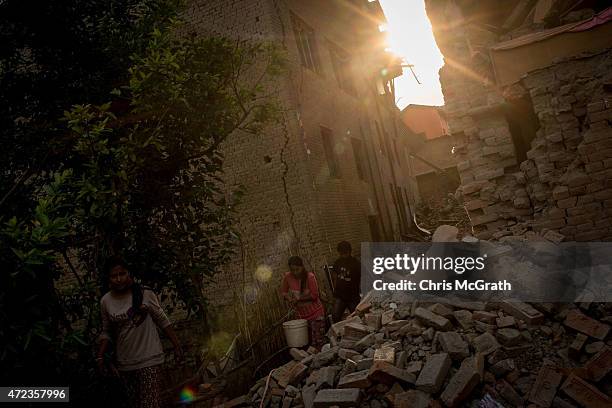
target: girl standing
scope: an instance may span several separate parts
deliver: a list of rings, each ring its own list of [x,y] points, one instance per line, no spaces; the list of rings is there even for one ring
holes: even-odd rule
[[[182,361],[183,353],[176,335],[154,292],[135,283],[124,262],[118,258],[112,258],[105,271],[109,274],[110,291],[101,298],[101,309],[103,329],[100,339],[100,343],[96,360],[99,368],[103,373],[106,368],[105,353],[111,341],[115,348],[115,363],[107,362],[111,371],[120,375],[124,381],[132,407],[160,407],[161,367],[164,361],[164,354],[157,328],[158,326],[174,344],[175,359]]]
[[[303,262],[301,258],[297,256],[292,256],[288,262],[290,271],[285,274],[281,288],[281,292],[283,296],[296,311],[299,318],[307,320],[309,325],[310,339],[310,344],[319,350],[323,344],[325,337],[325,310],[319,296],[318,286],[315,274],[305,270]]]

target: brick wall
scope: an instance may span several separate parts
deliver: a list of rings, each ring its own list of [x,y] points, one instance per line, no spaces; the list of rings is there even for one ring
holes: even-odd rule
[[[280,124],[267,129],[259,135],[235,133],[223,146],[226,159],[226,181],[229,186],[240,184],[245,187],[244,199],[238,209],[238,225],[242,239],[241,253],[218,278],[216,284],[208,286],[212,305],[235,305],[234,300],[259,291],[263,287],[278,287],[283,274],[287,270],[286,261],[289,256],[297,254],[304,258],[308,268],[317,272],[322,290],[327,291],[322,266],[338,257],[334,247],[341,240],[350,240],[358,256],[360,242],[371,240],[368,216],[376,215],[389,239],[399,239],[400,219],[392,198],[389,183],[393,183],[410,195],[408,167],[404,155],[406,130],[399,121],[399,111],[387,107],[375,93],[373,83],[363,69],[367,55],[355,35],[357,14],[342,1],[313,0],[308,2],[275,0],[198,1],[191,2],[187,14],[189,22],[188,30],[204,35],[221,35],[235,38],[274,41],[286,50],[290,70],[276,82],[285,114]],[[317,74],[301,65],[289,13],[294,13],[314,30],[322,71]],[[330,52],[332,46],[338,46],[350,53],[354,61],[352,67],[358,95],[352,95],[340,89],[333,70]],[[375,179],[364,181],[359,178],[351,141],[353,137],[361,140]],[[332,130],[340,178],[331,177],[321,135],[321,126]],[[401,161],[390,162],[388,153],[383,156],[375,122],[389,134],[389,144],[396,140]],[[272,278],[264,283],[254,279],[255,270],[263,265],[272,271]],[[282,316],[284,309],[269,312],[276,317]]]
[[[535,214],[534,229],[549,228],[564,234],[567,240],[587,241],[612,239],[612,130],[609,123],[612,118],[612,103],[609,92],[604,91],[604,83],[609,83],[612,78],[612,51],[608,50],[596,54],[576,57],[528,74],[521,82],[531,95],[541,127],[525,162],[521,163],[521,169],[526,181],[526,189],[533,206],[539,207],[543,210]]]
[[[428,0],[427,5],[435,36],[447,64],[439,71],[450,130],[458,141],[458,168],[461,179],[461,192],[475,230],[480,238],[497,237],[530,229],[538,231],[548,229],[560,232],[570,241],[606,240],[612,238],[612,223],[610,217],[611,174],[609,170],[612,138],[609,106],[604,102],[610,99],[610,49],[584,54],[552,62],[550,66],[526,73],[518,83],[503,87],[496,85],[488,50],[504,38],[493,31],[463,19],[462,12],[453,2]]]

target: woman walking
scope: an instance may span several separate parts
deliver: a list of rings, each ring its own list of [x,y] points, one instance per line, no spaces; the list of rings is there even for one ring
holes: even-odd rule
[[[296,311],[299,318],[307,320],[309,325],[310,339],[310,344],[314,347],[319,350],[324,343],[325,333],[325,310],[319,296],[318,286],[315,274],[305,270],[303,262],[301,258],[297,256],[292,256],[288,261],[290,272],[285,273],[281,288],[281,292],[283,296]]]
[[[130,406],[146,408],[162,406],[160,393],[161,381],[161,366],[164,362],[164,354],[157,327],[161,329],[174,345],[175,359],[182,361],[183,353],[176,335],[154,292],[136,283],[122,259],[114,258],[109,261],[105,271],[108,275],[110,290],[101,298],[101,311],[103,328],[96,361],[101,372],[106,371],[107,365],[111,372],[120,375],[127,389]],[[116,351],[114,362],[105,361],[105,354],[111,341]]]

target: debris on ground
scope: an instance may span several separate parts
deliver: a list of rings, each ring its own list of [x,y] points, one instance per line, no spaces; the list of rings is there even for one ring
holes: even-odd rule
[[[328,333],[328,342],[320,351],[291,349],[293,359],[257,381],[247,394],[216,406],[229,408],[238,406],[299,408],[340,407],[492,407],[612,408],[612,304],[588,302],[574,303],[470,302],[446,301],[442,303],[398,300],[395,295],[370,292],[348,318],[331,326]],[[515,239],[544,239],[554,242],[561,240],[545,231],[543,235],[524,235]],[[446,227],[437,233],[441,236],[458,230]]]
[[[472,302],[468,306],[453,304],[394,304],[390,299],[379,301],[367,299],[360,306],[362,312],[333,325],[328,333],[329,341],[320,352],[311,353],[295,350],[293,360],[274,370],[256,383],[248,394],[220,405],[224,407],[246,406],[297,407],[442,407],[468,406],[497,407],[537,406],[542,407],[612,407],[612,340],[609,335],[612,318],[612,308],[610,304],[573,305],[536,304],[532,305],[514,304],[513,308],[496,304]],[[545,317],[541,324],[531,325],[520,318],[522,310],[534,308]],[[578,324],[580,316],[588,317],[587,324]]]

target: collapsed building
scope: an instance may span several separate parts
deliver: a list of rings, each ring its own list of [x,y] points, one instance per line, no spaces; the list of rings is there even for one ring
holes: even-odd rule
[[[453,147],[456,143],[449,131],[443,108],[439,106],[434,106],[411,104],[402,109],[402,118],[407,127],[424,141],[410,154],[411,160],[411,175],[415,179],[417,192],[416,196],[417,202],[439,202],[450,193],[454,194],[459,185],[460,181],[457,171],[457,165]]]
[[[510,1],[428,0],[426,4],[436,40],[445,60],[440,76],[450,131],[457,142],[458,169],[461,180],[461,192],[477,237],[485,239],[520,233],[526,230],[540,232],[548,230],[561,234],[568,241],[608,240],[612,238],[612,109],[610,98],[612,91],[612,10],[606,1],[524,0]]]

